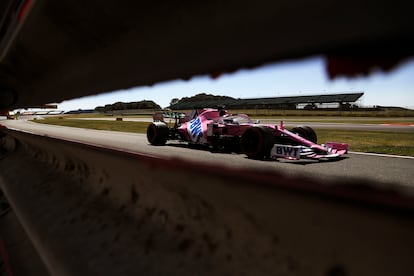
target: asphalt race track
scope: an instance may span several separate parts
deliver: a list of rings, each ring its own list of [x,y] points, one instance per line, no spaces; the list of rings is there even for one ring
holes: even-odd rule
[[[218,165],[246,168],[253,168],[259,170],[269,170],[278,171],[288,175],[303,176],[316,178],[322,181],[327,179],[332,180],[340,178],[341,180],[348,179],[351,184],[353,179],[366,180],[377,185],[391,185],[395,188],[414,187],[414,157],[408,157],[404,158],[378,155],[369,155],[350,152],[343,160],[320,162],[316,161],[258,160],[251,160],[242,154],[215,152],[205,148],[201,149],[190,148],[186,143],[169,141],[166,146],[153,146],[149,145],[144,134],[93,130],[40,124],[24,120],[1,120],[0,124],[9,128],[47,136],[96,145],[119,150],[171,159],[177,162],[181,159],[212,163]]]

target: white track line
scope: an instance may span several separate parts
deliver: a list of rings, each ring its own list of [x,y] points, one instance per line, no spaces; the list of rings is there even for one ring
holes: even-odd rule
[[[379,125],[388,126],[407,126],[414,127],[414,124],[381,124]]]
[[[393,158],[410,159],[414,159],[414,157],[410,156],[401,156],[397,155],[381,154],[371,153],[355,152],[349,151],[349,153],[359,155],[366,155],[370,156],[387,157]]]

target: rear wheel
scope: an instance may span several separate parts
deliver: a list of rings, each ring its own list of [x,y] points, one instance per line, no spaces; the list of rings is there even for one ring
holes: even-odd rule
[[[307,126],[299,126],[295,127],[290,131],[316,144],[317,142],[317,135],[316,133],[311,127]]]
[[[160,122],[153,122],[148,126],[147,131],[147,138],[148,142],[152,145],[156,145],[160,146],[161,145],[165,145],[169,135],[169,130],[168,126],[164,123]]]
[[[272,130],[266,127],[253,127],[246,128],[246,130],[241,137],[241,146],[242,150],[249,158],[256,159],[262,159],[266,157],[270,156],[270,152],[272,147],[274,143],[274,139],[273,135]]]

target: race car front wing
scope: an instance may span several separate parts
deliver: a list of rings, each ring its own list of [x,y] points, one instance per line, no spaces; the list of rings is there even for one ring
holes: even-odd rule
[[[342,143],[330,142],[321,145],[311,146],[295,146],[283,144],[274,144],[271,150],[270,157],[275,159],[282,158],[290,160],[311,159],[318,159],[316,160],[325,159],[336,159],[342,156],[348,152],[348,144]]]

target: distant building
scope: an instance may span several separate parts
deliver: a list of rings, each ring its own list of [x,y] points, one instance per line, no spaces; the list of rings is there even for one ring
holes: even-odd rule
[[[210,99],[189,101],[181,102],[179,101],[168,107],[173,110],[186,110],[198,108],[214,108],[223,104],[228,109],[281,109],[285,110],[306,109],[312,109],[331,108],[343,110],[347,110],[358,106],[357,101],[364,95],[363,91],[358,93],[351,93],[331,94],[317,95],[301,96],[281,97],[261,98],[239,99],[230,98],[220,99]]]
[[[71,110],[64,113],[66,114],[85,114],[97,112],[93,109],[79,109],[77,110]]]

